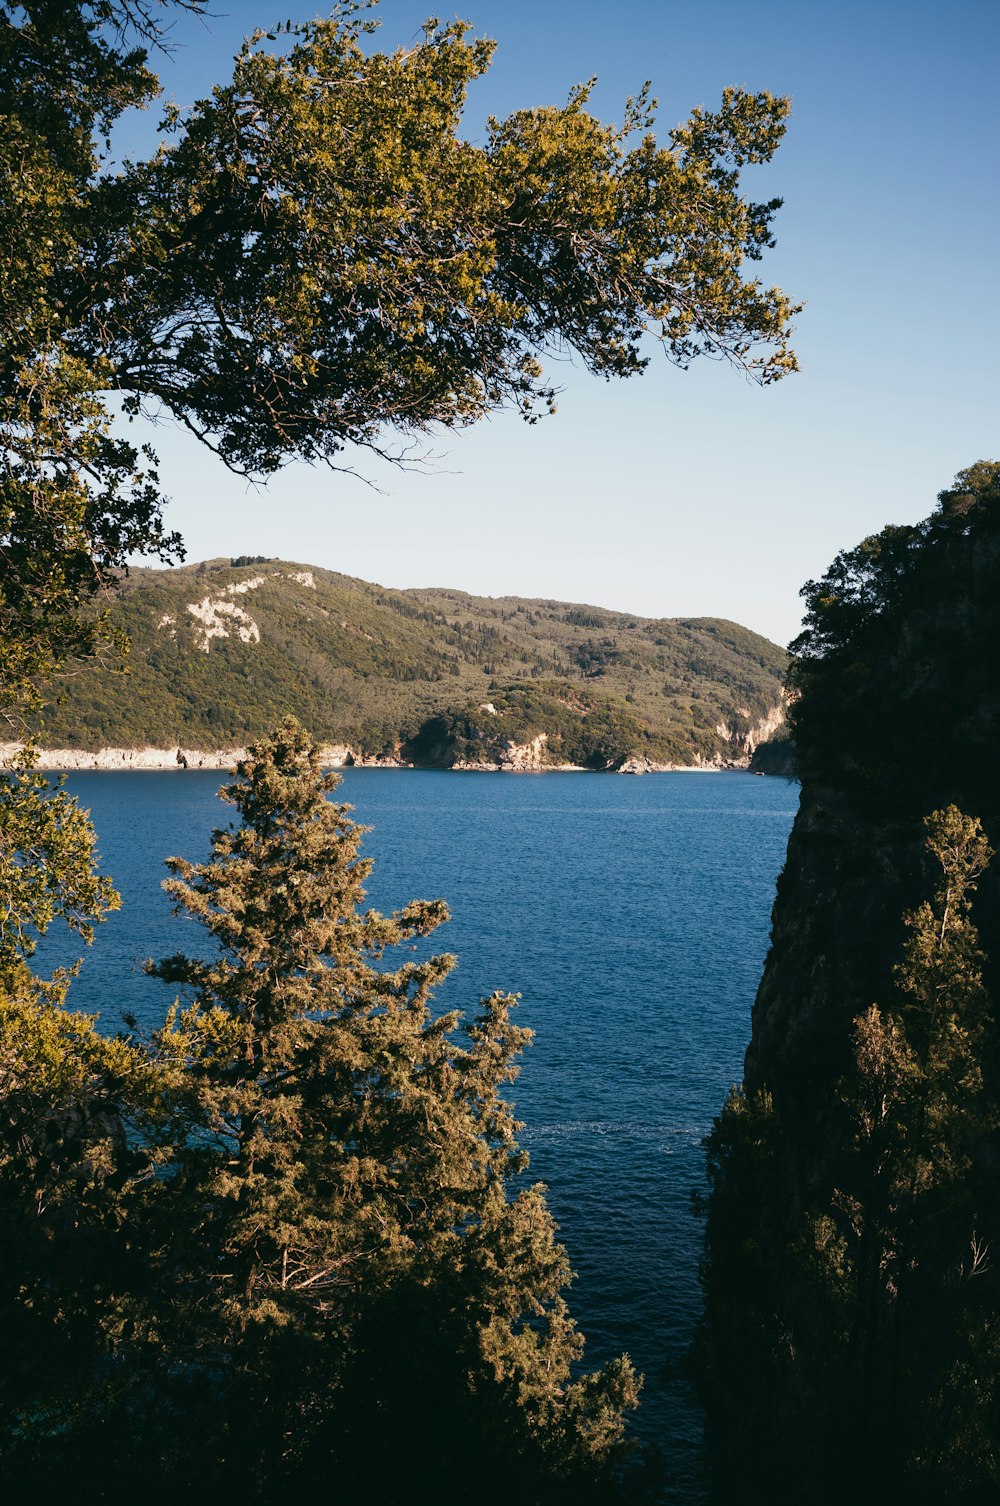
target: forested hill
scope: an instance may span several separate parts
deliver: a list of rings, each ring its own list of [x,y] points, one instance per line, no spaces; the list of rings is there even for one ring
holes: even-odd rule
[[[95,664],[67,678],[33,727],[41,746],[82,749],[179,745],[200,750],[243,744],[292,712],[323,741],[347,745],[359,756],[402,756],[422,763],[509,762],[512,747],[530,745],[533,761],[613,767],[624,761],[739,763],[779,720],[786,655],[778,646],[738,625],[720,619],[644,619],[595,607],[517,598],[485,599],[446,589],[395,590],[313,567],[252,556],[163,570],[137,569],[124,579],[111,616],[132,641],[126,668]]]

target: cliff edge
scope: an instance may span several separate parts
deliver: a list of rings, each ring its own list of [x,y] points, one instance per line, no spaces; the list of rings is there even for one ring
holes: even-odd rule
[[[838,558],[822,580],[806,585],[806,630],[792,647],[790,720],[803,791],[773,909],[772,942],[754,1007],[744,1082],[729,1098],[709,1137],[704,1329],[699,1368],[718,1475],[718,1498],[787,1506],[809,1499],[825,1506],[964,1506],[1000,1497],[1000,1275],[992,1254],[1000,1248],[1000,812],[1000,464],[981,462],[961,474],[924,523],[890,527]]]

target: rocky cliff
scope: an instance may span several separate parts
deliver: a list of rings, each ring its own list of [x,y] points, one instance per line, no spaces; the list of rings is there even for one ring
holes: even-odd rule
[[[891,528],[841,559],[808,596],[812,611],[794,675],[800,696],[791,714],[802,782],[801,800],[774,906],[772,945],[755,1005],[746,1072],[748,1086],[763,1086],[802,1106],[804,1124],[813,1093],[842,1068],[853,1017],[884,995],[906,936],[901,918],[927,891],[923,818],[951,803],[980,818],[994,847],[1000,850],[1000,782],[997,777],[1000,736],[1000,492],[992,471],[964,473],[955,490],[943,493],[938,513],[914,528]],[[1000,959],[1000,881],[997,863],[978,889],[975,914],[987,949]]]
[[[803,786],[773,913],[772,944],[754,1008],[743,1090],[731,1098],[710,1137],[703,1379],[723,1498],[786,1506],[810,1499],[828,1506],[932,1506],[1000,1499],[997,1423],[1000,1407],[1000,1219],[1000,856],[977,881],[968,912],[949,874],[961,872],[964,848],[929,851],[925,818],[951,806],[980,821],[994,852],[1000,851],[1000,464],[982,463],[961,474],[930,519],[911,527],[891,527],[838,558],[822,580],[808,584],[806,630],[793,648],[791,723]],[[970,926],[966,941],[945,939]]]

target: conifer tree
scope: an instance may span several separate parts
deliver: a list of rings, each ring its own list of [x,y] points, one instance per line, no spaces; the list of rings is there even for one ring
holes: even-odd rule
[[[928,816],[926,851],[937,875],[931,897],[903,917],[909,934],[885,1000],[854,1019],[851,1068],[816,1112],[826,1127],[826,1166],[806,1165],[770,1092],[733,1092],[709,1139],[710,1200],[704,1273],[707,1304],[702,1360],[723,1470],[750,1472],[748,1499],[797,1503],[811,1478],[811,1494],[829,1503],[971,1501],[990,1497],[1000,1485],[994,1426],[1000,1379],[996,1289],[988,1249],[997,1229],[989,1193],[988,1148],[998,1120],[985,1081],[993,1024],[985,962],[971,912],[973,893],[992,855],[978,821],[952,806]]]
[[[941,872],[932,896],[905,917],[910,934],[894,976],[896,995],[887,1011],[874,1005],[854,1022],[854,1069],[839,1089],[854,1137],[843,1180],[833,1195],[831,1214],[842,1239],[837,1259],[850,1311],[850,1373],[856,1398],[857,1455],[875,1490],[886,1467],[898,1477],[928,1455],[926,1434],[917,1445],[906,1415],[926,1416],[929,1378],[960,1351],[970,1281],[988,1265],[979,1217],[983,1198],[972,1150],[995,1125],[996,1115],[984,1092],[983,1064],[992,1005],[984,979],[985,958],[970,914],[973,892],[992,855],[979,822],[951,806],[928,817],[926,850]]]
[[[471,1025],[431,1009],[432,991],[454,965],[451,956],[416,956],[393,968],[381,964],[387,949],[406,943],[415,949],[448,915],[443,902],[415,901],[391,916],[360,908],[370,863],[358,855],[361,830],[330,797],[337,777],[320,769],[317,750],[294,721],[249,753],[224,795],[240,814],[241,825],[216,832],[206,864],[171,858],[169,888],[180,909],[206,925],[218,948],[210,958],[173,956],[149,969],[194,994],[191,1005],[173,1010],[156,1043],[162,1059],[180,1065],[190,1085],[190,1131],[179,1151],[171,1191],[183,1310],[173,1320],[223,1360],[200,1472],[266,1492],[335,1471],[342,1488],[362,1488],[377,1460],[380,1499],[412,1499],[416,1469],[422,1488],[454,1489],[475,1468],[487,1501],[517,1488],[525,1500],[559,1500],[561,1491],[596,1490],[639,1388],[627,1358],[580,1380],[571,1373],[583,1347],[561,1294],[571,1274],[540,1188],[511,1187],[527,1164],[515,1141],[516,1122],[501,1092],[530,1033],[510,1023],[511,999],[493,994]]]

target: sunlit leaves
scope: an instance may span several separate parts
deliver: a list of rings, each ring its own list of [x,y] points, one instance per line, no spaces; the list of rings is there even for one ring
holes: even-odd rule
[[[192,1088],[192,1131],[177,1153],[177,1222],[184,1227],[197,1209],[197,1237],[182,1242],[188,1298],[225,1346],[231,1367],[257,1366],[253,1385],[268,1385],[261,1345],[295,1345],[302,1388],[283,1403],[332,1427],[359,1385],[392,1390],[391,1376],[403,1365],[432,1393],[443,1386],[472,1424],[482,1394],[506,1415],[515,1454],[528,1442],[559,1473],[603,1461],[617,1442],[639,1386],[628,1362],[577,1380],[570,1373],[583,1347],[561,1295],[571,1273],[541,1189],[511,1186],[528,1162],[516,1144],[517,1123],[500,1090],[513,1079],[529,1033],[511,1023],[512,998],[493,993],[471,1023],[433,1010],[433,990],[451,971],[453,957],[422,955],[389,966],[379,961],[403,941],[415,947],[448,916],[442,902],[415,901],[388,917],[361,905],[370,864],[357,855],[361,831],[329,797],[337,780],[320,770],[316,747],[289,721],[242,762],[226,796],[242,816],[239,826],[216,832],[208,863],[174,861],[168,887],[181,909],[208,928],[220,948],[208,961],[176,955],[149,969],[187,992],[194,1003],[172,1013],[156,1041],[158,1058],[178,1070]],[[385,1403],[384,1416],[355,1420],[360,1439],[404,1424]],[[435,1334],[409,1353],[405,1334],[412,1329]],[[326,1391],[310,1393],[308,1377],[322,1364]],[[443,1468],[434,1444],[429,1469]]]
[[[362,47],[362,19],[348,6],[330,20],[293,28],[290,47],[280,53],[248,44],[236,60],[233,81],[171,123],[175,138],[154,162],[134,166],[115,190],[136,204],[143,250],[130,244],[131,227],[101,250],[102,304],[118,312],[99,330],[81,323],[78,348],[110,355],[121,389],[164,402],[236,468],[267,472],[293,454],[332,459],[350,442],[381,449],[392,437],[470,421],[509,402],[531,420],[554,399],[536,357],[570,348],[605,376],[627,376],[646,365],[639,346],[646,330],[661,334],[673,359],[683,365],[699,354],[725,355],[765,382],[795,366],[786,341],[794,307],[781,293],[741,279],[741,265],[768,244],[775,203],[755,205],[740,198],[737,166],[770,157],[783,131],[788,102],[729,90],[718,115],[699,115],[664,149],[648,134],[634,147],[628,139],[650,123],[647,91],[628,104],[624,128],[605,126],[587,111],[589,85],[575,90],[564,107],[521,111],[491,127],[483,147],[464,139],[461,126],[467,88],[489,67],[493,43],[472,39],[465,23],[426,27],[419,43],[389,54]]]

